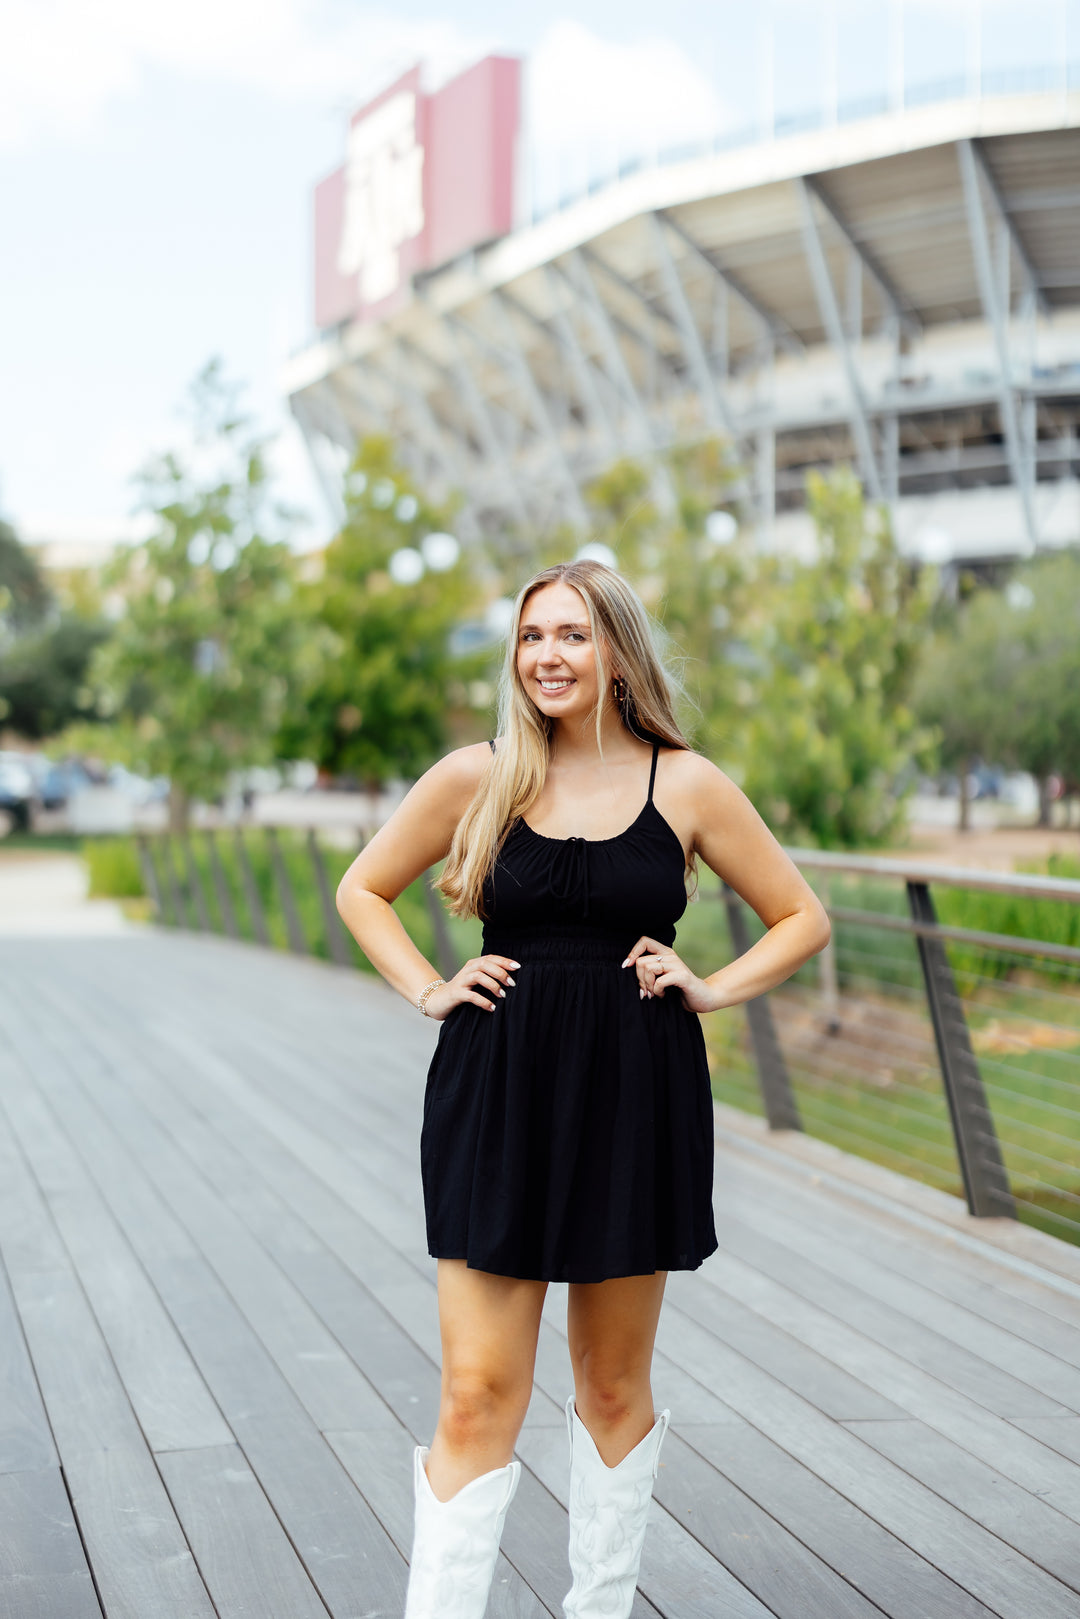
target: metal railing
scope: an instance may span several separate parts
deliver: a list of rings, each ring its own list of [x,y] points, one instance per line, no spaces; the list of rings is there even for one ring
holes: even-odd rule
[[[972,1215],[1022,1218],[1071,1241],[1080,1241],[1080,880],[991,872],[792,848],[790,855],[816,886],[834,924],[833,942],[789,984],[747,1007],[747,1045],[760,1104],[771,1128],[799,1128],[963,1196]],[[745,907],[728,889],[724,896],[735,950],[744,949],[750,938]],[[731,1100],[747,1106],[735,1083]],[[717,1090],[724,1095],[725,1075],[717,1072]],[[965,918],[992,925],[963,926]]]
[[[1021,1218],[1070,1241],[1080,1242],[1080,880],[939,866],[920,862],[794,849],[788,851],[816,887],[833,921],[833,942],[785,986],[705,1023],[717,1098],[764,1115],[771,1129],[800,1129],[964,1197],[973,1215]],[[345,966],[363,960],[335,911],[335,883],[363,838],[353,833],[349,848],[321,845],[314,829],[292,834],[265,828],[136,838],[144,884],[159,921],[318,955]],[[712,971],[725,954],[743,954],[761,924],[731,889],[704,890],[679,926],[679,949],[696,971]],[[464,924],[450,924],[429,876],[421,886],[432,957],[447,978],[478,945]]]

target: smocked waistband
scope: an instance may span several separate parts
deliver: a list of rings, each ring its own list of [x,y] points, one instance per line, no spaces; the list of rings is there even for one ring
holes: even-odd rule
[[[570,925],[563,923],[514,929],[484,928],[482,953],[504,955],[521,962],[570,960],[620,964],[644,931],[633,932],[583,924]],[[664,942],[672,942],[664,937],[672,930],[667,929],[662,932],[651,932],[650,936]]]

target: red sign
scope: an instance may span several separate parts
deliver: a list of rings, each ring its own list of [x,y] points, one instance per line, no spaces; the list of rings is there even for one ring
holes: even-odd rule
[[[414,68],[352,117],[345,165],[315,187],[315,315],[322,330],[348,319],[375,319],[389,314],[409,297],[412,274],[441,265],[468,249],[507,233],[513,225],[514,177],[520,106],[520,61],[492,55],[429,95],[421,90],[419,68]]]

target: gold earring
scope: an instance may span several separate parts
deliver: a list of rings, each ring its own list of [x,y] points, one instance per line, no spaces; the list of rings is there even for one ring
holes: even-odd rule
[[[613,677],[612,686],[613,696],[616,702],[621,705],[625,702],[627,693],[625,680],[620,676]]]

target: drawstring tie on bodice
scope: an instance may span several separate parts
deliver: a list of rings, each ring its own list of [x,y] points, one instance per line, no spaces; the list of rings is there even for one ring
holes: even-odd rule
[[[572,837],[560,842],[551,868],[550,889],[552,895],[557,901],[574,902],[580,898],[582,919],[588,919],[590,898],[589,877],[588,839]]]

